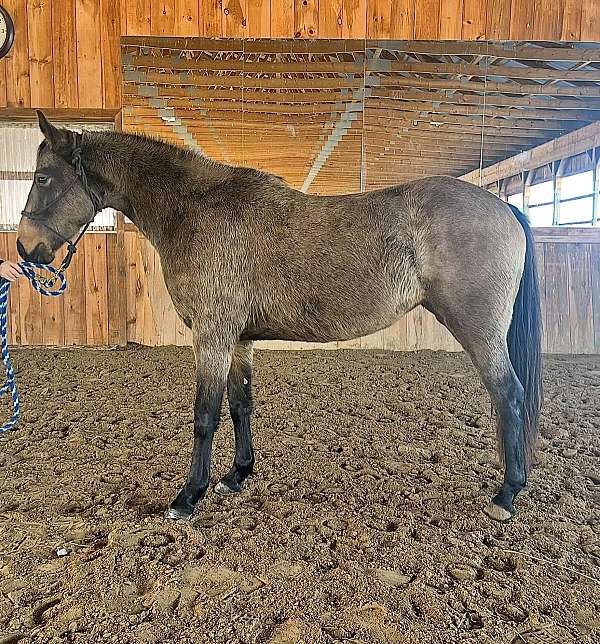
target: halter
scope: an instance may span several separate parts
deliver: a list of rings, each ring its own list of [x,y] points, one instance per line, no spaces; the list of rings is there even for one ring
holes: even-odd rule
[[[52,233],[67,245],[67,253],[58,270],[59,275],[69,267],[74,254],[78,251],[76,247],[96,215],[102,208],[101,198],[89,185],[87,176],[82,161],[82,141],[83,135],[74,131],[75,144],[71,156],[71,165],[74,169],[76,177],[47,204],[36,210],[22,210],[21,215],[26,218],[45,228]],[[76,238],[74,242],[66,238],[57,231],[39,219],[38,215],[46,213],[52,206],[63,198],[76,185],[79,180],[91,202],[94,210],[92,217],[83,227]]]

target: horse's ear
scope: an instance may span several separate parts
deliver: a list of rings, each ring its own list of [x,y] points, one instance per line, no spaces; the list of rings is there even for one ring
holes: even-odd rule
[[[41,110],[36,110],[40,129],[45,138],[52,148],[54,143],[56,143],[58,139],[58,129],[51,124],[47,119],[44,114]]]
[[[51,149],[56,152],[60,152],[71,143],[71,139],[69,130],[61,129],[55,127],[49,122],[41,110],[37,110],[38,121],[40,129]]]

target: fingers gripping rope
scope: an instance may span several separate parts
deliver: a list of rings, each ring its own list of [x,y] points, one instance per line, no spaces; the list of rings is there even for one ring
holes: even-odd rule
[[[0,396],[8,392],[11,394],[13,403],[13,413],[10,419],[0,427],[0,434],[9,430],[17,424],[20,414],[20,405],[14,370],[9,354],[7,332],[8,305],[10,282],[4,279],[0,279],[0,350],[6,373],[6,379],[4,384],[0,389]],[[59,296],[64,292],[67,286],[66,278],[62,271],[49,265],[27,262],[22,262],[18,265],[22,268],[24,274],[30,281],[33,288],[44,296]],[[44,278],[34,272],[34,269],[41,269],[52,274],[50,278]]]

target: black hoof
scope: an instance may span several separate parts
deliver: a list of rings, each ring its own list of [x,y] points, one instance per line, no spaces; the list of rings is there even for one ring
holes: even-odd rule
[[[239,483],[226,477],[216,484],[214,489],[215,493],[221,496],[228,496],[240,493],[242,491],[246,488],[251,478],[252,477],[247,477]]]

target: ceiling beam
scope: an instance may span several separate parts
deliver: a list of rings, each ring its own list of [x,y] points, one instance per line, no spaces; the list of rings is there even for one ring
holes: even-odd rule
[[[600,145],[600,121],[524,152],[502,161],[490,167],[484,168],[481,174],[481,185],[487,185],[507,177],[513,176],[523,171],[531,170],[542,166],[548,163],[579,154]],[[462,175],[463,180],[480,185],[480,172]]]

